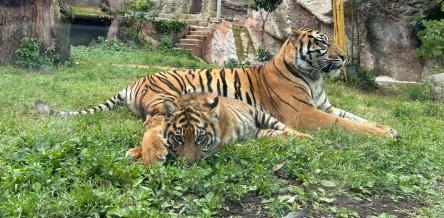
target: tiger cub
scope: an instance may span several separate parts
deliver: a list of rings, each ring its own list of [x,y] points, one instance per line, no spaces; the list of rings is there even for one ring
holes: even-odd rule
[[[165,100],[163,104],[164,110],[164,117],[163,136],[166,142],[169,153],[176,157],[184,157],[192,162],[206,158],[225,145],[238,140],[258,138],[265,136],[276,136],[285,138],[291,135],[299,138],[310,137],[309,135],[292,130],[282,123],[267,113],[256,109],[252,106],[238,100],[218,96],[214,94],[206,93],[191,93],[183,95],[174,101],[169,100]]]

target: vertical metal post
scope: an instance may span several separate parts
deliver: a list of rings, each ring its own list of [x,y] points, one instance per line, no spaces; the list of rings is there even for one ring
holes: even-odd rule
[[[216,18],[219,19],[221,18],[221,0],[217,0],[217,11]]]

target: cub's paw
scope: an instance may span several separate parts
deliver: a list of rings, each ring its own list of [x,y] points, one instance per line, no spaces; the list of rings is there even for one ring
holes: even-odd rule
[[[165,146],[166,144],[166,140],[158,133],[154,133],[156,132],[151,133],[147,133],[146,132],[141,143],[142,150],[141,155],[142,163],[147,166],[157,163],[161,164],[165,163],[168,152]]]
[[[137,147],[132,148],[127,151],[126,153],[126,157],[131,158],[129,159],[135,160],[140,159],[142,155],[142,148],[141,146],[137,146]]]
[[[289,136],[290,136],[300,139],[305,139],[303,138],[309,139],[313,139],[313,137],[309,134],[302,133],[295,130],[286,130],[285,132],[284,130],[284,135],[288,137]]]

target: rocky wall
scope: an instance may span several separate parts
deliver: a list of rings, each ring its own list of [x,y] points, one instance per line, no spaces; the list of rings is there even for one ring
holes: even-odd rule
[[[436,5],[436,1],[418,0],[396,0],[392,1],[374,0],[361,1],[355,0],[358,10],[354,10],[360,20],[361,46],[361,63],[368,68],[375,68],[379,74],[388,75],[398,80],[415,81],[421,80],[431,72],[429,61],[424,61],[417,57],[416,53],[417,43],[416,34],[409,22],[409,17],[423,14],[427,10]],[[333,30],[330,1],[322,0],[284,0],[277,10],[270,15],[265,27],[266,34],[262,43],[261,22],[260,12],[250,11],[244,24],[248,29],[256,48],[262,46],[272,52],[276,52],[287,37],[289,27],[304,28],[313,28],[331,34]],[[351,48],[351,1],[345,1],[346,15],[347,45]]]

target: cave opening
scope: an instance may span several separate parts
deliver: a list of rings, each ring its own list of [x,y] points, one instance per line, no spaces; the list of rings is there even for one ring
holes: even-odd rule
[[[70,37],[71,45],[75,46],[82,45],[88,45],[92,41],[100,37],[104,37],[106,38],[110,24],[111,24],[111,19],[107,17],[91,16],[75,16],[71,23]]]

